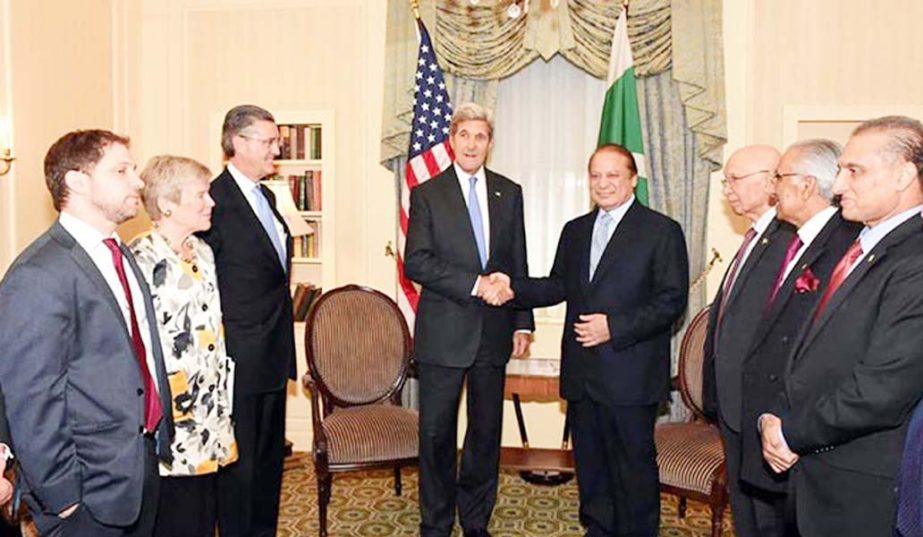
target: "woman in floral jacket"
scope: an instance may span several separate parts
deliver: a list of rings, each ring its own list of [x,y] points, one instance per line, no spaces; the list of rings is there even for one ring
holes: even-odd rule
[[[210,228],[213,202],[208,193],[210,173],[205,166],[191,159],[173,156],[158,156],[150,160],[141,175],[145,183],[143,194],[144,205],[153,223],[153,231],[132,241],[131,249],[151,289],[155,310],[154,314],[159,330],[172,397],[171,409],[176,433],[172,446],[173,464],[160,466],[161,482],[155,535],[174,537],[213,537],[215,533],[217,471],[238,459],[232,421],[233,362],[226,354],[220,302],[213,253],[208,245],[193,234]]]

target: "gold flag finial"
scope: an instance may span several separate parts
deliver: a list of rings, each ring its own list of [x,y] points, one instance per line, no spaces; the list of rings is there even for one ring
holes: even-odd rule
[[[415,19],[419,20],[420,18],[419,7],[419,0],[409,0],[410,5],[415,18]]]

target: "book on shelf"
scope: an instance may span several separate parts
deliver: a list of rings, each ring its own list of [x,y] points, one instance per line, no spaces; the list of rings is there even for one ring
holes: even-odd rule
[[[305,321],[314,305],[322,294],[322,289],[310,283],[299,283],[296,287],[293,297],[293,313],[295,322],[301,322]]]
[[[320,125],[302,124],[282,124],[278,125],[280,139],[279,143],[280,153],[278,159],[283,160],[302,160],[309,159],[316,160],[321,159],[322,151],[322,129]]]
[[[321,170],[305,170],[305,173],[301,175],[291,174],[285,176],[277,175],[274,179],[279,180],[288,184],[293,199],[299,211],[322,211],[322,174]]]

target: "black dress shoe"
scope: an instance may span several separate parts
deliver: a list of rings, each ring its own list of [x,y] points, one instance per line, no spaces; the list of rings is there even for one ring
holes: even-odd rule
[[[484,529],[473,529],[471,530],[464,530],[463,535],[465,537],[491,537],[490,533]]]

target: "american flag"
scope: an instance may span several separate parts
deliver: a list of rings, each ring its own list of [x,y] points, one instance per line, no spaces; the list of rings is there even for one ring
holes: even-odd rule
[[[401,289],[398,295],[398,304],[412,331],[419,296],[414,284],[404,276],[403,254],[405,246],[409,215],[410,190],[419,184],[439,174],[451,164],[454,158],[448,139],[452,109],[442,71],[438,64],[429,35],[422,21],[418,19],[419,47],[415,81],[415,100],[405,180],[401,187],[400,230],[398,242],[398,276]]]

